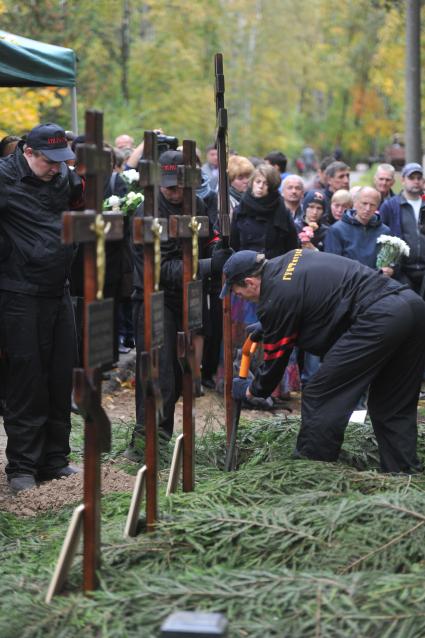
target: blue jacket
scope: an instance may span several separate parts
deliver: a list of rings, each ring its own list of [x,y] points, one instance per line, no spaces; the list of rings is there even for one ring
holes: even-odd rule
[[[402,264],[402,271],[408,274],[417,271],[422,272],[425,268],[425,230],[424,226],[425,216],[425,202],[422,200],[419,216],[419,223],[417,223],[414,214],[413,209],[402,193],[384,201],[381,207],[380,212],[383,222],[389,226],[392,234],[402,238],[410,246],[410,254],[408,258],[404,258]]]
[[[383,234],[387,235],[391,234],[390,228],[382,223],[380,216],[376,214],[370,219],[367,225],[361,224],[355,217],[355,209],[345,211],[341,220],[333,224],[327,231],[325,238],[325,252],[333,253],[359,261],[361,263],[374,269],[376,268],[376,259],[379,248],[377,242],[377,238]]]

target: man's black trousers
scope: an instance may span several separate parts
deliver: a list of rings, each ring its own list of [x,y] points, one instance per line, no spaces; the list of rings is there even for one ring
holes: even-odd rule
[[[76,359],[74,318],[69,293],[62,297],[48,298],[3,291],[1,295],[1,345],[6,358],[4,426],[8,438],[6,452],[8,463],[6,470],[9,479],[26,473],[41,478],[68,464],[70,424],[70,408],[72,385],[72,369]]]
[[[158,428],[167,438],[171,438],[173,433],[175,404],[182,392],[182,370],[177,358],[177,332],[182,330],[181,319],[181,308],[172,309],[166,305],[164,313],[164,345],[160,348],[159,361],[160,378],[159,382],[163,403],[163,418]],[[136,352],[136,423],[135,434],[142,431],[144,419],[143,393],[139,374],[140,355],[144,347],[144,307],[142,302],[135,300],[134,305],[133,323],[135,332]]]
[[[318,460],[333,461],[338,458],[349,417],[362,393],[369,387],[368,409],[378,443],[382,470],[386,472],[409,472],[417,470],[420,466],[416,453],[417,435],[417,404],[425,362],[425,302],[411,290],[401,290],[374,303],[365,311],[359,314],[350,327],[338,340],[324,357],[321,367],[313,376],[304,389],[302,400],[302,423],[297,443],[297,450],[301,455]]]

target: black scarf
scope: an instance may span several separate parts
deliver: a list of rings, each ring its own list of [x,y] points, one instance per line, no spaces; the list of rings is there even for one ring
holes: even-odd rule
[[[248,189],[243,195],[240,201],[240,209],[241,213],[251,217],[269,217],[275,214],[280,207],[284,207],[283,200],[278,190],[271,191],[266,196],[257,198],[252,195],[251,189]]]
[[[233,197],[237,202],[240,202],[241,198],[244,193],[240,191],[239,191],[231,185],[229,187],[229,195]]]

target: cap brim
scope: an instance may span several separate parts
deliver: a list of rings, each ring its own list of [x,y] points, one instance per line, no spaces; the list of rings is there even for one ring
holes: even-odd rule
[[[231,291],[232,284],[226,281],[223,286],[219,296],[220,299],[224,299]]]
[[[403,175],[401,176],[405,177],[409,177],[415,173],[418,173],[423,176],[423,171],[419,170],[420,169],[417,169],[409,171]]]
[[[163,175],[161,176],[160,185],[165,188],[170,187],[176,186],[178,185],[177,180],[177,174],[172,174],[168,175]]]
[[[67,146],[63,148],[51,149],[37,149],[46,157],[51,161],[58,162],[62,162],[67,160],[71,160],[75,159],[75,155],[73,151]]]

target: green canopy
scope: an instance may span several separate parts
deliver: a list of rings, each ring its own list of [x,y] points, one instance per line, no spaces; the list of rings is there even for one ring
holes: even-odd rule
[[[51,86],[72,87],[76,86],[76,56],[73,50],[37,41],[16,35],[0,30],[0,86],[7,87]]]

